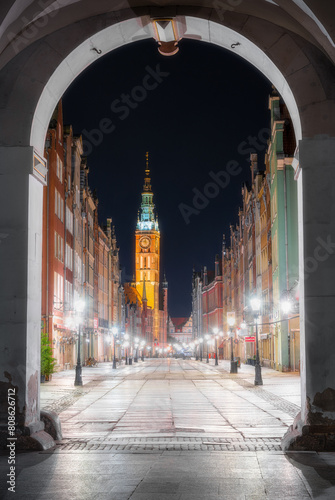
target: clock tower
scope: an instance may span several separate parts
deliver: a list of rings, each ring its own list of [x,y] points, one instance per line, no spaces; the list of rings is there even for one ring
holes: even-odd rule
[[[160,234],[157,216],[155,213],[155,206],[153,202],[153,194],[150,182],[150,172],[148,162],[148,153],[146,153],[146,165],[143,190],[142,193],[142,200],[139,212],[135,234],[135,282],[136,288],[142,298],[144,289],[146,293],[147,307],[152,309],[154,313],[153,315],[154,321],[153,330],[154,338],[159,338],[159,294],[160,272]]]

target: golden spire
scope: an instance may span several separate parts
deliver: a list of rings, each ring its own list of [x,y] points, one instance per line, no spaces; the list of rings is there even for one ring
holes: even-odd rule
[[[150,178],[149,159],[149,152],[146,152],[146,167],[145,171],[144,188],[143,186],[144,191],[149,192],[147,191],[151,192]]]
[[[149,177],[150,173],[149,164],[149,152],[146,152],[146,166],[145,173],[146,177]]]

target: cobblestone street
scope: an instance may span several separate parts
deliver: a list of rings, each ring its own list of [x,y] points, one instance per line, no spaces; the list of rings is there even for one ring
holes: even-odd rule
[[[114,374],[110,364],[103,364],[98,368],[86,368],[84,372],[91,380],[80,389],[73,389],[73,374],[68,372],[56,375],[54,384],[67,382],[59,388],[70,392],[57,400],[58,391],[52,393],[53,383],[44,385],[42,389],[42,404],[48,409],[61,413],[64,440],[61,445],[62,449],[131,449],[141,447],[148,449],[235,449],[239,450],[272,449],[280,450],[280,440],[299,409],[299,376],[283,374],[270,370],[263,370],[265,388],[253,385],[254,367],[243,365],[239,375],[232,376],[228,372],[230,363],[222,362],[219,367],[190,360],[168,360],[141,361],[136,366],[121,366]],[[285,380],[284,397],[280,396]]]
[[[111,363],[102,363],[97,368],[83,368],[83,384],[81,388],[74,387],[74,370],[68,370],[54,375],[51,382],[43,384],[41,390],[41,407],[58,412],[62,423],[63,438],[54,451],[27,453],[18,455],[17,498],[38,499],[61,499],[66,498],[126,500],[275,499],[335,498],[335,457],[330,453],[295,453],[285,454],[281,451],[280,440],[298,412],[300,397],[300,380],[298,374],[286,374],[263,368],[263,387],[253,385],[254,367],[243,365],[236,376],[229,373],[229,362],[222,361],[218,367],[204,361],[165,359],[148,360],[131,366],[122,365],[113,371]],[[6,465],[5,458],[1,457],[2,480],[5,475]]]

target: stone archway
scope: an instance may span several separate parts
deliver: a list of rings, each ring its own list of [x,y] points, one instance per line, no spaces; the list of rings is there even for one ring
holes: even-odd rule
[[[2,437],[6,436],[8,419],[6,397],[9,388],[15,389],[17,421],[22,442],[44,449],[54,443],[44,432],[39,417],[39,374],[40,284],[42,213],[42,187],[46,180],[46,163],[43,157],[44,139],[51,114],[60,97],[73,79],[99,56],[123,44],[152,36],[151,18],[173,16],[183,29],[183,36],[218,44],[236,52],[251,62],[275,84],[285,100],[291,114],[299,147],[296,162],[299,197],[301,313],[302,395],[302,411],[296,422],[296,427],[285,439],[284,446],[308,449],[327,449],[335,446],[335,367],[332,361],[335,287],[334,225],[335,212],[333,199],[335,144],[335,98],[334,44],[328,31],[315,14],[318,6],[301,8],[296,1],[282,0],[275,3],[259,0],[244,5],[241,0],[229,0],[225,3],[204,1],[202,9],[180,1],[177,6],[164,7],[166,2],[147,2],[141,6],[121,1],[117,6],[107,8],[103,0],[92,3],[85,0],[78,1],[51,2],[38,8],[38,2],[20,2],[21,10],[9,9],[4,20],[0,60],[0,171],[1,175],[0,196],[0,280],[2,284],[0,300],[1,365],[3,369],[0,375]],[[292,17],[300,7],[300,21],[293,22]],[[55,4],[59,5],[56,14],[50,9]],[[277,16],[276,8],[281,8],[281,16]]]

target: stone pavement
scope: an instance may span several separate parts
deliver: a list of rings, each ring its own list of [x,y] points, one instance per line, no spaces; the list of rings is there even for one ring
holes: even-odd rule
[[[83,388],[74,388],[74,370],[54,374],[52,381],[41,387],[41,406],[59,412],[62,423],[63,439],[53,451],[17,454],[16,498],[33,499],[101,499],[122,500],[274,499],[335,498],[335,455],[330,453],[282,453],[279,441],[299,410],[300,394],[300,383],[298,374],[285,374],[263,368],[263,387],[253,386],[254,367],[243,365],[237,375],[229,375],[229,362],[222,361],[217,368],[211,363],[188,360],[160,359],[141,362],[132,366],[121,366],[113,371],[110,363],[102,363],[96,368],[83,368]],[[7,456],[2,456],[0,466],[2,492],[6,490],[5,478],[8,471]],[[11,498],[9,493],[2,498]]]

